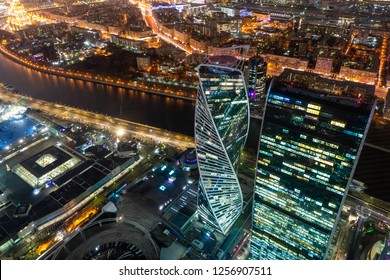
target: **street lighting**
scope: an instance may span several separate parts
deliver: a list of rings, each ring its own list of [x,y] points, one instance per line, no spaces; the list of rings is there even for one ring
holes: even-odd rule
[[[125,133],[124,129],[121,128],[119,129],[118,130],[116,133],[118,137],[122,137]]]

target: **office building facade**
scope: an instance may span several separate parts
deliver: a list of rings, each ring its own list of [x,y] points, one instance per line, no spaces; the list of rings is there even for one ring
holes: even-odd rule
[[[249,105],[246,86],[243,71],[243,61],[241,57],[248,52],[248,46],[220,50],[209,56],[205,62],[198,67],[199,80],[200,84],[196,101],[195,120],[195,142],[200,176],[199,185],[198,212],[200,220],[224,234],[227,234],[241,213],[243,201],[240,185],[237,176],[237,165],[247,137],[249,126]]]
[[[264,100],[266,88],[266,79],[267,65],[263,58],[259,56],[254,56],[249,59],[248,64],[248,90],[249,102],[254,105],[262,105],[262,100]]]
[[[275,81],[268,93],[260,139],[257,162],[253,216],[253,222],[250,259],[325,259],[332,236],[339,217],[341,208],[357,162],[374,109],[374,98],[369,96],[344,96],[300,88],[288,82]]]

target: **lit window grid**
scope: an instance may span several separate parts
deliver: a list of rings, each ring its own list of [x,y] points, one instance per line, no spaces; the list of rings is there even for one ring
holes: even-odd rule
[[[301,125],[312,130],[318,130],[317,126],[321,126],[329,132],[342,133],[349,139],[353,140],[358,148],[361,139],[364,133],[364,122],[367,120],[361,119],[358,125],[354,125],[354,122],[349,122],[333,119],[335,118],[334,113],[327,111],[327,109],[304,101],[298,100],[288,97],[284,97],[279,94],[270,93],[268,99],[267,103],[278,106],[282,109],[288,108],[294,110],[296,120],[300,122],[293,123],[296,125]],[[308,124],[304,119],[312,118],[313,125]],[[342,113],[337,115],[342,119]],[[335,125],[335,123],[339,124],[343,125]],[[321,119],[315,117],[321,117]]]
[[[289,144],[283,141],[276,143],[272,141],[269,141],[269,137],[263,135],[261,139],[263,145],[266,149],[268,154],[265,154],[266,151],[260,149],[259,163],[263,165],[268,166],[270,162],[268,158],[272,158],[275,156],[280,156],[293,155],[297,157],[307,158],[309,160],[315,162],[316,168],[312,168],[308,166],[303,166],[298,163],[290,164],[284,161],[282,164],[290,169],[300,172],[302,176],[305,172],[305,177],[326,186],[332,187],[339,191],[344,192],[346,189],[339,186],[329,184],[330,173],[334,172],[334,165],[338,166],[343,165],[341,166],[352,168],[353,160],[346,155],[345,156],[324,152],[320,150],[317,152],[302,148],[298,148],[300,145],[293,145],[297,142],[291,141],[294,144]],[[348,179],[347,175],[343,174],[336,178]],[[291,170],[286,173],[286,174],[290,174]],[[307,170],[310,175],[309,176],[306,172]],[[303,146],[310,147],[305,145]]]
[[[322,258],[329,240],[329,234],[325,233],[307,225],[274,209],[259,203],[255,203],[254,220],[258,230],[254,232],[254,236],[259,235],[266,236],[268,240],[274,240],[272,247],[278,248],[281,254],[285,255],[285,250],[290,255],[289,259],[304,259],[309,257]],[[257,249],[261,251],[262,247]],[[294,251],[290,249],[294,247]],[[276,242],[277,239],[280,242]]]
[[[323,203],[309,197],[305,196],[305,193],[296,193],[291,189],[284,187],[285,182],[281,182],[279,172],[283,172],[283,178],[290,176],[314,185],[317,189],[325,186],[327,191],[330,188],[338,187],[329,184],[329,177],[325,172],[331,173],[336,171],[328,169],[333,168],[333,161],[325,160],[321,160],[321,155],[311,151],[317,148],[306,145],[302,145],[310,149],[297,149],[297,146],[292,148],[286,148],[287,143],[282,140],[273,139],[274,141],[265,140],[268,136],[263,134],[262,141],[263,145],[267,151],[268,155],[264,155],[260,149],[258,170],[261,175],[256,178],[256,193],[263,201],[282,209],[309,222],[317,224],[330,232],[336,219],[337,212],[332,209],[323,206]],[[328,162],[325,168],[317,167],[317,169],[302,165],[298,163],[289,164],[287,158],[287,153],[293,154],[297,158],[308,158],[316,163]],[[280,157],[282,161],[281,167],[276,172],[272,173],[273,170],[268,168],[269,165],[278,166],[281,164],[271,164],[275,157]],[[341,198],[332,200],[325,204],[338,206],[344,193],[344,189],[337,191]],[[323,149],[316,149],[318,153],[322,153]],[[348,176],[344,176],[343,180],[348,181]],[[318,173],[325,175],[325,176],[318,175]],[[273,153],[278,150],[278,154]],[[267,170],[262,172],[260,170]]]
[[[278,208],[293,212],[296,217],[300,217],[310,222],[317,222],[325,229],[332,230],[340,203],[342,199],[352,166],[356,157],[357,150],[360,143],[360,139],[351,142],[351,147],[345,147],[314,137],[309,137],[313,143],[307,141],[307,135],[300,135],[301,141],[292,141],[289,136],[284,137],[283,133],[289,133],[289,129],[280,129],[279,136],[271,132],[268,137],[264,132],[267,128],[263,128],[258,163],[258,173],[256,183],[256,201],[262,201]],[[326,185],[326,190],[339,195],[339,200],[327,203],[330,208],[322,207],[322,203],[310,198],[312,210],[299,207],[299,195],[295,195],[281,184],[278,176],[282,177],[289,176],[294,176],[299,179],[310,183]],[[276,240],[280,238],[279,234],[263,228],[259,231],[263,225],[272,218],[265,216],[262,220],[258,218],[258,209],[263,206],[255,201],[254,234],[254,245],[251,250],[252,258],[263,258],[280,259],[281,255],[277,256],[273,249],[273,256],[264,257],[264,253],[259,253],[264,245],[256,245],[257,235],[261,235],[269,241],[269,234]],[[314,159],[320,170],[299,164],[292,165],[283,161],[283,168],[279,168],[270,175],[268,171],[270,166],[279,166],[271,161],[275,157],[285,157],[286,154],[292,154],[296,157],[304,157]],[[278,106],[308,112],[303,102],[296,100],[298,106],[294,107],[289,104],[290,99],[282,96],[276,96],[276,101],[271,99],[276,95],[269,94],[268,106]],[[356,126],[349,130],[342,130],[341,132],[353,137],[362,138],[366,127],[368,115],[361,117],[363,126]],[[325,125],[326,129],[344,128],[348,123],[341,121],[333,122],[330,119],[329,124],[334,126]],[[330,172],[332,178],[342,175],[338,185],[332,185],[328,183],[330,175],[326,176],[326,171]],[[320,115],[321,106],[310,104],[307,106],[317,110],[314,115]],[[303,258],[323,258],[321,254],[314,254],[312,250],[310,254]],[[333,170],[341,167],[348,170],[338,173]],[[332,115],[326,111],[325,116],[331,119]],[[266,212],[270,214],[275,213],[276,209],[272,207],[273,211]],[[327,241],[322,249],[325,253]],[[335,149],[338,154],[328,150]],[[275,122],[269,125],[275,128]],[[300,259],[296,254],[293,258]],[[301,203],[308,203],[301,199]],[[287,105],[281,101],[287,101]],[[310,171],[310,175],[304,173]],[[327,219],[321,219],[322,215]],[[300,119],[303,123],[305,118]],[[317,127],[322,125],[317,123]],[[284,219],[289,216],[284,215]],[[278,242],[273,242],[278,246]],[[283,253],[285,257],[287,253]]]
[[[196,146],[200,176],[200,188],[198,212],[200,217],[223,233],[226,234],[240,215],[242,208],[242,195],[236,172],[238,160],[245,143],[249,127],[249,105],[243,75],[239,70],[221,66],[199,65],[200,88],[198,95],[196,109],[195,134]],[[211,73],[216,70],[219,73]]]
[[[266,85],[266,64],[263,60],[259,62],[257,57],[254,59],[250,59],[249,62],[249,68],[248,87],[248,91],[251,92],[255,92],[255,100],[259,100],[260,99],[263,94],[264,96]]]

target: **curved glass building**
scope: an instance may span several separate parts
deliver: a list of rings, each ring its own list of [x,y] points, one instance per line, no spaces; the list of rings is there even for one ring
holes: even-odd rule
[[[200,177],[198,204],[198,213],[201,221],[205,222],[224,234],[226,234],[239,216],[242,210],[243,199],[237,175],[237,165],[247,137],[250,117],[249,112],[249,105],[244,75],[242,71],[243,63],[242,57],[247,54],[249,46],[242,46],[219,50],[209,56],[205,62],[198,67],[199,80],[200,84],[197,97],[195,115],[195,139]]]

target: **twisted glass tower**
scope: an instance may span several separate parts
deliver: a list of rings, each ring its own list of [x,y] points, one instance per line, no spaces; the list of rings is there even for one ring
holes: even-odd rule
[[[249,112],[249,105],[244,76],[242,71],[243,63],[242,57],[247,54],[249,46],[243,46],[219,50],[209,56],[205,62],[198,67],[199,83],[195,114],[195,139],[200,177],[198,204],[198,213],[201,221],[205,222],[224,234],[228,233],[230,229],[239,216],[242,210],[243,199],[237,175],[237,165],[247,137],[250,117]]]

